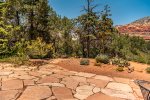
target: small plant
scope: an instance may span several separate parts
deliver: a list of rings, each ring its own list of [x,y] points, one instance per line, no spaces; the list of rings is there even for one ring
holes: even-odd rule
[[[101,63],[99,63],[95,62],[94,66],[101,66]]]
[[[117,66],[116,71],[121,72],[125,71],[124,70],[124,68],[122,67],[118,67]]]
[[[102,55],[98,55],[95,59],[97,63],[101,63],[108,64],[109,62],[109,57],[107,55],[101,54]]]
[[[146,72],[150,74],[150,67],[148,67],[147,69],[146,67]]]
[[[118,65],[120,67],[126,67],[130,66],[130,63],[127,63],[129,62],[121,58],[116,57],[111,60],[113,65]]]
[[[81,59],[80,64],[81,65],[89,65],[89,59]]]

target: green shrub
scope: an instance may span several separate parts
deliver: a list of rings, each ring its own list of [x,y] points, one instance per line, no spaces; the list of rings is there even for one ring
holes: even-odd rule
[[[150,74],[150,67],[148,67],[147,69],[146,67],[146,72]]]
[[[97,63],[101,63],[108,64],[109,62],[109,57],[107,55],[101,54],[102,55],[98,55],[95,59]]]
[[[122,67],[118,67],[117,66],[116,71],[120,72],[124,71],[124,68]]]
[[[81,59],[80,64],[81,65],[89,65],[89,60],[87,59]]]
[[[99,63],[95,62],[94,66],[101,66],[101,63]]]
[[[126,67],[130,66],[130,63],[127,61],[121,58],[116,57],[111,60],[113,65],[118,65],[120,67]]]
[[[28,56],[24,56],[20,57],[16,56],[10,56],[12,57],[7,57],[0,59],[0,62],[7,62],[19,65],[27,64],[28,60],[29,60]]]
[[[30,42],[32,43],[28,44],[27,48],[26,52],[27,50],[27,55],[31,58],[35,59],[39,59],[53,57],[53,49],[51,44],[47,44],[44,42],[43,42],[41,38],[37,38],[37,40],[34,40]]]

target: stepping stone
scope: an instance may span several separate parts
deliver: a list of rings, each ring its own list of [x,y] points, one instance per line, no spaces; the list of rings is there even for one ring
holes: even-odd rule
[[[58,100],[70,100],[74,99],[72,93],[70,89],[63,87],[52,87],[52,90],[54,94],[57,99]]]
[[[101,93],[97,93],[93,95],[88,97],[86,100],[126,100],[124,99],[118,98],[105,95]]]
[[[101,92],[107,95],[111,96],[125,99],[130,100],[137,100],[133,94],[131,93],[126,92],[122,91],[115,90],[109,89],[101,89]]]
[[[7,76],[13,73],[13,71],[0,71],[0,76]]]
[[[17,90],[9,90],[5,91],[0,91],[0,100],[16,100],[16,99],[19,95],[21,92]]]
[[[116,90],[127,92],[132,93],[133,91],[131,87],[127,84],[120,83],[112,82],[110,84],[109,82],[106,88]]]
[[[96,75],[96,74],[87,73],[81,72],[78,73],[74,75],[79,76],[90,78]]]
[[[113,77],[115,78],[114,79],[116,82],[128,84],[130,83],[130,79],[124,78]]]
[[[32,80],[23,80],[25,86],[30,86],[35,85],[34,81]]]
[[[25,90],[21,96],[18,100],[43,100],[50,97],[52,94],[52,93],[49,87],[47,86],[28,86]]]
[[[97,87],[102,88],[106,87],[106,86],[108,83],[108,81],[101,80],[93,79],[87,79],[87,83],[88,82],[91,84],[93,84]]]
[[[76,89],[79,83],[79,82],[69,77],[65,77],[67,78],[62,78],[64,79],[60,82],[66,85],[66,87],[74,90]]]
[[[2,90],[12,90],[23,89],[23,84],[22,80],[9,80],[7,81],[2,81]]]
[[[60,80],[55,77],[49,76],[47,76],[41,79],[37,82],[38,84],[47,83],[59,83]]]
[[[97,75],[94,77],[94,79],[98,79],[106,81],[115,81],[110,77],[101,75]]]
[[[80,86],[76,88],[76,94],[73,96],[77,98],[77,99],[81,99],[81,100],[85,99],[90,96],[94,94],[92,90],[94,89],[94,86],[93,86],[83,85],[85,86]]]

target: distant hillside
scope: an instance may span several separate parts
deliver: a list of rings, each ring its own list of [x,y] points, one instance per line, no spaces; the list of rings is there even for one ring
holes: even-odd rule
[[[129,24],[116,26],[116,27],[120,33],[124,34],[128,34],[132,36],[135,35],[133,36],[138,36],[142,37],[146,40],[150,40],[150,15],[149,17],[145,17],[135,21]]]

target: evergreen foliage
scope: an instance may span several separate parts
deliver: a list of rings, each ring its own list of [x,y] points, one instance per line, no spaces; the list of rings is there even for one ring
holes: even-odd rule
[[[14,57],[24,58],[28,58],[28,56],[32,58],[45,58],[60,57],[65,54],[68,58],[72,56],[75,57],[93,58],[97,57],[98,63],[104,60],[104,62],[110,58],[117,57],[129,60],[145,63],[150,63],[150,42],[143,39],[139,37],[124,35],[120,35],[119,33],[113,25],[113,22],[111,18],[111,13],[110,8],[107,4],[101,12],[100,14],[96,9],[97,5],[94,5],[94,0],[86,0],[87,2],[83,9],[84,13],[77,18],[73,19],[70,19],[66,17],[62,17],[58,15],[48,3],[48,0],[0,0],[0,59],[4,59],[11,56]],[[103,56],[100,54],[106,54],[107,56]]]

